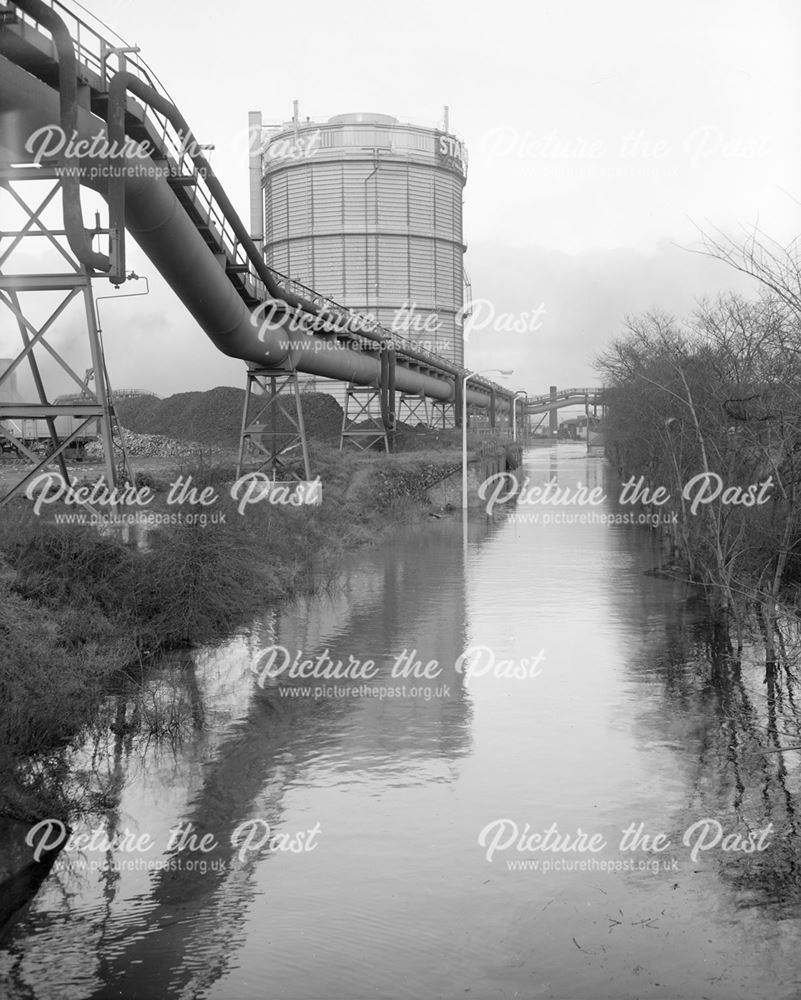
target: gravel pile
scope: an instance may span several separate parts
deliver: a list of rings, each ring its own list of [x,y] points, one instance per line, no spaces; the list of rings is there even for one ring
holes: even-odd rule
[[[403,497],[423,497],[427,490],[461,470],[461,462],[440,463],[426,462],[409,468],[391,467],[385,471],[380,472],[376,477],[373,499],[379,508],[386,508]]]
[[[121,423],[137,434],[146,435],[157,435],[179,441],[230,449],[238,447],[245,390],[232,387],[218,387],[209,391],[180,393],[164,399],[146,395],[121,399],[115,405]],[[342,418],[342,409],[332,396],[322,393],[306,393],[301,396],[306,432],[310,437],[326,441],[338,441]],[[282,419],[278,425],[278,431],[289,430],[288,421]],[[283,402],[285,408],[290,409],[291,397],[287,396]]]
[[[197,442],[179,441],[162,435],[144,434],[138,434],[123,428],[124,437],[127,450],[131,457],[184,457],[202,451],[206,454],[213,453],[222,453],[221,449],[202,444]],[[87,444],[86,449],[87,455],[91,457],[102,457],[102,445],[98,439]]]

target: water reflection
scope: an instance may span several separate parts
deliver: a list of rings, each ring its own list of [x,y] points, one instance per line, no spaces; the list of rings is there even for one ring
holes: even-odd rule
[[[767,851],[744,856],[736,853],[719,857],[720,873],[736,893],[736,906],[780,907],[789,915],[795,915],[801,902],[801,846],[796,798],[801,782],[798,749],[800,745],[797,680],[794,669],[799,662],[798,626],[787,622],[783,653],[786,668],[774,684],[764,684],[764,667],[757,635],[739,660],[730,658],[730,645],[706,616],[706,609],[694,594],[676,602],[676,613],[666,624],[649,657],[627,666],[640,684],[646,679],[660,692],[653,711],[640,716],[642,738],[661,732],[665,745],[684,749],[678,760],[682,784],[693,791],[672,819],[675,830],[684,829],[696,817],[715,817],[727,830],[758,830],[771,823],[774,831]]]
[[[57,905],[55,889],[38,899],[29,925],[37,938],[16,951],[17,974],[24,968],[39,987],[56,991],[66,976],[81,996],[105,996],[111,982],[126,983],[127,995],[146,994],[146,983],[159,982],[169,996],[205,988],[225,971],[242,940],[251,902],[259,890],[253,873],[270,855],[264,850],[241,861],[231,837],[243,822],[257,817],[279,832],[285,819],[284,797],[295,786],[365,784],[378,790],[456,778],[455,762],[470,749],[469,706],[458,677],[446,686],[391,678],[392,665],[403,650],[417,648],[444,664],[453,663],[463,649],[465,621],[462,552],[453,543],[453,527],[436,525],[422,533],[412,532],[344,569],[341,586],[323,599],[305,600],[259,621],[249,635],[205,660],[183,652],[149,677],[146,696],[130,700],[123,693],[109,703],[107,725],[100,725],[85,757],[99,765],[98,778],[112,806],[105,815],[109,836],[131,828],[149,833],[156,845],[166,845],[177,820],[208,838],[214,848],[197,855],[204,864],[149,872],[113,868],[132,859],[108,851],[109,871],[87,875],[79,862],[58,876],[70,900]],[[278,643],[311,657],[327,649],[332,660],[371,657],[381,668],[373,687],[418,688],[420,693],[392,700],[358,695],[355,682],[338,682],[338,697],[308,697],[295,681],[259,687],[250,668],[264,648]],[[97,963],[52,964],[52,952],[72,949],[80,936],[82,953],[95,955]],[[470,532],[476,544],[492,532],[492,526],[478,525]],[[173,729],[182,739],[172,744],[162,738]],[[150,731],[162,734],[159,741],[148,739]]]
[[[681,583],[645,575],[660,559],[647,532],[609,524],[532,523],[505,510],[491,520],[475,515],[464,551],[460,524],[440,521],[348,561],[338,589],[265,616],[224,648],[179,655],[147,676],[143,692],[117,691],[93,737],[76,758],[105,797],[102,817],[113,831],[149,832],[163,861],[171,831],[179,822],[212,839],[203,867],[126,868],[124,851],[98,852],[109,870],[89,869],[79,854],[48,880],[0,966],[9,996],[292,998],[555,996],[588,997],[741,996],[793,996],[796,860],[797,754],[765,753],[798,740],[790,675],[766,691],[757,661],[731,665],[704,624],[703,609]],[[670,835],[678,871],[526,872],[510,870],[502,857],[489,864],[477,840],[480,829],[501,816],[532,827],[599,832],[613,848],[632,821]],[[375,660],[379,672],[365,693],[362,681],[337,680],[335,694],[316,695],[304,679],[257,680],[253,667],[274,644],[312,658]],[[694,865],[680,841],[687,824],[706,814],[732,824],[773,822],[778,833],[773,853],[749,860],[706,854]],[[523,473],[532,480],[614,488],[607,468],[577,445],[527,452]],[[319,847],[307,854],[260,850],[241,855],[231,837],[249,819],[288,835],[320,825]],[[544,652],[541,672],[527,679],[459,673],[454,667],[466,649],[478,646],[514,665]],[[442,672],[430,679],[392,677],[399,654],[412,650],[421,662],[436,661]],[[783,920],[763,921],[767,905],[781,901]]]

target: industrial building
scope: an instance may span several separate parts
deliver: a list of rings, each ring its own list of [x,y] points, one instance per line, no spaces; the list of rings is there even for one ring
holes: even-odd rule
[[[448,131],[446,108],[443,128],[424,127],[379,114],[342,114],[321,122],[299,119],[297,104],[291,121],[279,127],[264,127],[260,112],[250,113],[251,135],[259,137],[251,156],[251,231],[256,241],[262,243],[267,265],[360,313],[373,317],[384,327],[457,365],[464,366],[463,328],[466,292],[462,220],[466,159],[463,143]]]

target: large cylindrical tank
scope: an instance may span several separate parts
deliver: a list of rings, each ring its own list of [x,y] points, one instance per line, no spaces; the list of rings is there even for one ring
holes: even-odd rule
[[[322,123],[295,119],[267,137],[261,155],[265,218],[264,243],[267,264],[350,308],[373,316],[384,326],[461,366],[464,360],[463,318],[464,286],[462,214],[466,167],[462,142],[446,131],[399,122],[391,116],[374,114],[342,114]]]

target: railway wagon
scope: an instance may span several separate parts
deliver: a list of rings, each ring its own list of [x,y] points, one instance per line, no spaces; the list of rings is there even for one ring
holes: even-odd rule
[[[32,451],[53,451],[53,443],[47,421],[40,418],[31,419],[8,419],[0,421],[0,453],[16,455],[22,454],[13,438]],[[80,461],[84,459],[86,445],[99,438],[98,420],[93,420],[84,427],[82,432],[70,445],[66,451],[67,456]],[[60,441],[69,436],[83,423],[82,418],[70,416],[57,416],[54,420],[56,433]],[[79,403],[85,400],[82,396],[62,396],[53,401],[57,403]]]

